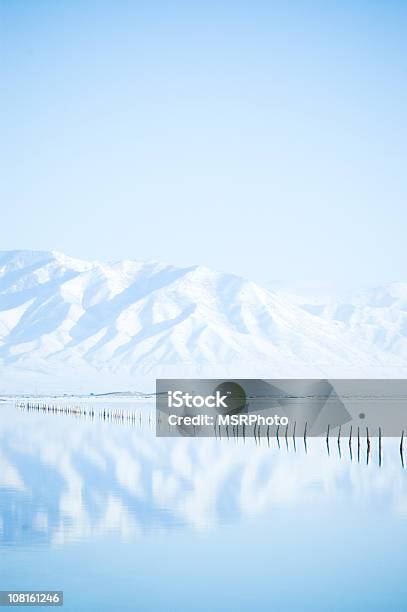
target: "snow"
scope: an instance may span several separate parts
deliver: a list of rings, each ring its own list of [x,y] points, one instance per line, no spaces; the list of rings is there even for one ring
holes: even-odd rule
[[[151,388],[157,377],[338,377],[399,377],[407,374],[407,284],[399,283],[348,296],[344,299],[301,298],[280,290],[270,291],[254,283],[234,275],[217,272],[201,266],[182,268],[156,262],[125,261],[109,264],[95,261],[89,262],[68,257],[58,252],[0,251],[0,392],[34,391],[33,385],[40,385],[43,391],[82,391],[92,384],[91,391],[115,388]]]

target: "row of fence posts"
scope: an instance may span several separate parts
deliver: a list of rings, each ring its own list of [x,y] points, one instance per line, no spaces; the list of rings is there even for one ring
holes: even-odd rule
[[[270,427],[262,431],[261,426],[254,425],[250,437],[253,437],[256,443],[260,444],[262,439],[266,438],[269,446],[271,437],[276,438],[278,448],[281,448],[281,438],[283,438],[287,449],[289,448],[289,438],[292,438],[292,447],[295,452],[297,449],[296,441],[297,437],[302,437],[305,451],[308,452],[308,425],[306,422],[302,436],[296,436],[296,421],[293,427],[292,433],[290,436],[288,425],[284,428],[283,436],[280,435],[280,425],[276,427],[274,436],[270,436]],[[348,439],[349,456],[352,462],[354,457],[353,448],[353,443],[356,437],[357,461],[360,462],[362,453],[361,446],[361,438],[366,437],[366,464],[369,464],[372,449],[371,434],[366,426],[366,435],[362,436],[360,426],[356,431],[356,436],[353,436],[353,427],[351,424],[348,438],[342,432],[342,426],[339,426],[338,434],[336,440],[339,458],[342,458],[342,440]],[[225,427],[225,436],[228,440],[232,437],[236,439],[240,438],[244,441],[248,436],[244,424],[239,432],[239,426],[233,426],[230,431],[228,426]],[[381,466],[383,457],[382,430],[380,426],[377,433],[378,443],[378,460],[379,466]],[[332,435],[330,425],[328,425],[325,441],[328,457],[331,453],[331,440],[336,437]],[[399,451],[401,463],[403,468],[405,467],[404,456],[404,429],[400,438]],[[214,426],[215,436],[222,440],[222,429],[218,426]]]
[[[140,426],[143,422],[143,410],[138,411],[119,409],[112,409],[104,407],[95,410],[94,405],[82,405],[54,404],[30,402],[24,402],[18,401],[15,406],[21,410],[29,412],[44,413],[57,415],[72,416],[88,419],[92,421],[96,419],[118,423],[126,423],[135,426]],[[151,412],[149,412],[147,416],[149,425],[153,423]]]
[[[88,418],[92,420],[96,419],[118,423],[125,423],[135,426],[141,426],[143,422],[143,411],[103,408],[95,409],[93,405],[82,405],[54,404],[24,401],[18,401],[15,406],[23,411],[42,413],[46,413]],[[302,437],[306,454],[308,450],[307,442],[308,438],[308,425],[306,422],[302,436],[297,436],[295,421],[291,436],[287,424],[281,437],[280,432],[280,425],[277,426],[274,436],[270,436],[270,429],[268,425],[266,430],[259,425],[254,424],[251,436],[247,434],[245,424],[239,432],[239,426],[233,426],[231,432],[227,425],[225,429],[225,436],[228,440],[232,437],[236,440],[242,439],[245,443],[246,438],[253,437],[256,444],[260,444],[262,438],[266,438],[270,447],[270,438],[275,437],[279,449],[281,444],[281,438],[284,438],[287,450],[289,446],[289,436],[292,440],[293,451],[297,451],[296,437]],[[361,461],[361,434],[359,426],[354,437],[352,424],[349,431],[348,444],[350,460],[353,461],[353,442],[356,437],[357,461]],[[366,426],[366,464],[369,464],[371,456],[371,433]],[[378,442],[378,464],[382,466],[382,431],[379,426],[377,434]],[[399,449],[402,467],[405,468],[404,455],[404,429],[401,433]],[[341,441],[347,437],[342,434],[342,429],[340,425],[337,437],[337,446],[339,457],[342,457]],[[326,436],[326,448],[329,456],[331,452],[331,434],[330,425],[328,425]],[[215,438],[222,439],[222,427],[214,425]],[[153,420],[150,410],[148,416],[148,423],[151,428]],[[158,425],[162,421],[158,415]],[[193,430],[195,436],[195,426]]]

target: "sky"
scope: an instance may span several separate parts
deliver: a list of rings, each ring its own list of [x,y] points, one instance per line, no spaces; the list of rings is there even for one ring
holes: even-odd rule
[[[313,282],[358,286],[406,279],[407,177],[407,1],[232,1],[181,2],[1,0],[0,7],[0,222],[1,232],[0,249],[59,250],[77,258],[109,260],[161,260],[177,265],[203,264],[219,270],[230,271],[261,282]]]

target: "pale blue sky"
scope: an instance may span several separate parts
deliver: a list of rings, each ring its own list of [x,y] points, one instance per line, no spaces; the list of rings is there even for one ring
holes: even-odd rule
[[[320,281],[354,285],[406,279],[407,177],[407,2],[398,1],[164,2],[2,0],[0,7],[1,113],[0,166],[1,248],[57,249],[77,257],[107,259],[158,259],[181,265],[200,263],[266,282],[272,279]]]

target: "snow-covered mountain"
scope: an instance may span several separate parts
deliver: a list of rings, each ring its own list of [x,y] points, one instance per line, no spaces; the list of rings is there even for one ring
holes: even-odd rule
[[[342,323],[357,336],[371,342],[380,349],[388,352],[405,361],[407,360],[407,283],[399,282],[349,295],[341,299],[321,300],[316,299],[310,302],[303,300],[295,299],[309,312],[317,315],[328,321],[334,321]]]
[[[345,305],[320,305],[319,312],[306,304],[300,305],[282,293],[269,291],[245,279],[199,266],[180,268],[154,262],[123,261],[111,264],[77,260],[56,252],[13,251],[0,253],[0,392],[28,392],[109,390],[113,388],[152,389],[155,377],[185,377],[198,376],[225,377],[404,376],[407,371],[406,334],[406,285],[399,285],[373,294],[352,305],[353,311]]]

